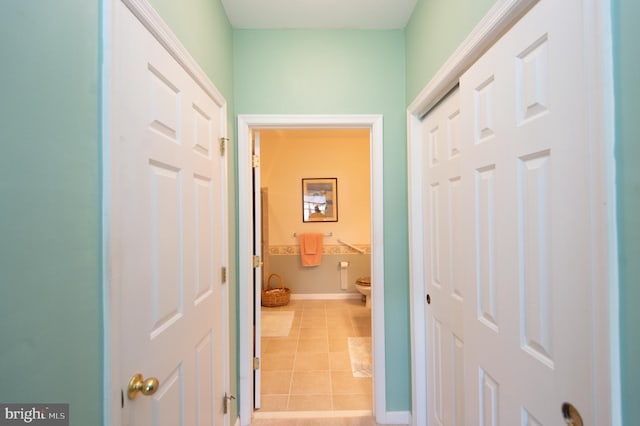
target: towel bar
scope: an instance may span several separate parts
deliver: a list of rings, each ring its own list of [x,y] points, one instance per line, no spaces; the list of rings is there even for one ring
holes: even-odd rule
[[[360,253],[360,254],[364,254],[365,252],[366,251],[362,249],[355,246],[340,239],[337,239],[338,242]]]

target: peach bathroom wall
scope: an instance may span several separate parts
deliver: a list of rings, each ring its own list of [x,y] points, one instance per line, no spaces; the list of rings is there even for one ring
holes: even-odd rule
[[[338,238],[353,244],[368,246],[370,242],[370,137],[368,129],[261,129],[260,133],[261,153],[261,186],[269,189],[269,227],[270,245],[280,247],[297,246],[297,239],[293,237],[293,233],[312,232],[333,233],[324,242],[325,246],[339,245]],[[338,222],[304,223],[302,217],[302,178],[333,178],[338,178],[337,200],[338,208]]]

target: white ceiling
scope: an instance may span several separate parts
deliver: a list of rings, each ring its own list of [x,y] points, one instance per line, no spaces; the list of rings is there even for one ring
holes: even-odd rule
[[[418,0],[221,0],[232,26],[241,29],[399,29],[404,28]]]

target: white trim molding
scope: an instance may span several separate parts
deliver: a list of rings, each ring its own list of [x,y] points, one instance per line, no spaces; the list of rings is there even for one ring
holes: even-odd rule
[[[589,185],[592,190],[591,228],[597,240],[593,247],[592,258],[605,260],[591,265],[593,314],[591,327],[594,331],[594,342],[592,350],[595,355],[594,378],[598,385],[596,391],[596,399],[603,402],[594,409],[595,424],[622,426],[620,371],[619,308],[619,285],[616,194],[615,185],[616,166],[615,159],[615,118],[613,64],[611,20],[611,0],[583,0],[584,70],[587,80],[586,105],[587,115],[587,144],[591,149],[589,166],[591,171]]]
[[[596,391],[598,400],[604,403],[594,411],[597,424],[621,426],[619,344],[617,241],[616,204],[615,197],[614,116],[611,38],[611,0],[583,0],[585,49],[584,56],[584,69],[588,80],[587,107],[591,151],[590,167],[593,172],[589,183],[593,191],[593,208],[592,227],[598,239],[595,249],[594,258],[606,259],[603,266],[593,266],[593,283],[592,306],[596,306],[591,326],[595,333],[594,351],[596,358],[594,377],[598,384]],[[424,248],[420,236],[424,235],[421,191],[422,150],[421,119],[458,84],[459,78],[489,48],[540,0],[498,0],[495,4],[407,108],[407,121],[409,212],[410,301],[412,373],[412,403],[411,424],[417,426],[427,425],[427,380],[425,344],[425,298],[423,262]]]
[[[369,128],[371,133],[370,155],[371,167],[371,244],[372,266],[372,333],[374,400],[374,413],[377,419],[386,418],[385,343],[384,332],[384,264],[383,223],[383,117],[379,115],[238,115],[238,122],[238,260],[239,276],[238,280],[239,354],[238,366],[239,370],[239,400],[241,424],[245,426],[250,424],[253,412],[253,372],[252,368],[253,346],[253,301],[254,297],[252,277],[253,271],[251,262],[253,243],[252,223],[253,219],[251,162],[252,148],[251,134],[253,129],[278,128]]]
[[[385,413],[385,417],[381,419],[376,419],[377,424],[400,425],[408,425],[412,424],[412,414],[408,411],[390,411]]]

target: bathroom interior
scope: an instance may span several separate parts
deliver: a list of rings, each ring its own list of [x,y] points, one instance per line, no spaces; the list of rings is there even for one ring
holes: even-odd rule
[[[287,305],[262,307],[260,342],[260,409],[256,413],[268,415],[307,412],[372,412],[371,291],[370,130],[349,128],[324,129],[267,129],[253,130],[259,140],[260,158],[262,268],[262,289],[284,285],[291,290]],[[318,243],[309,255],[309,241]],[[313,190],[322,188],[328,183],[329,192]]]

